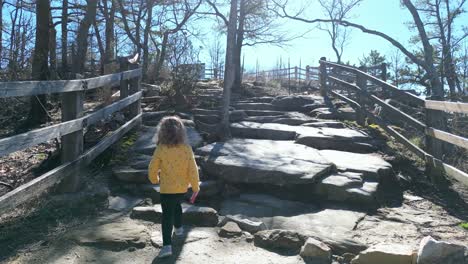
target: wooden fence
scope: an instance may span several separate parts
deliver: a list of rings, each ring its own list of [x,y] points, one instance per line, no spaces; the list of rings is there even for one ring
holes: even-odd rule
[[[326,61],[324,57],[320,61],[320,88],[323,96],[331,95],[333,97],[338,98],[346,102],[355,109],[358,115],[358,124],[365,125],[366,119],[373,123],[377,124],[396,140],[426,162],[427,168],[430,175],[434,181],[441,180],[440,175],[445,174],[455,179],[468,186],[468,174],[452,166],[441,161],[443,153],[442,148],[443,144],[448,143],[468,150],[468,139],[461,136],[455,135],[442,130],[445,126],[440,122],[440,118],[447,112],[468,114],[468,103],[463,103],[427,100],[422,99],[410,93],[400,90],[396,87],[359,69]],[[413,117],[374,95],[368,89],[368,83],[378,86],[393,98],[399,101],[419,108],[425,112],[425,121],[421,122]],[[414,144],[395,129],[390,126],[402,120],[425,135],[426,144],[426,148],[422,149]],[[339,78],[332,75],[333,72],[345,72],[353,74],[356,78],[354,83]],[[390,114],[386,115],[384,114],[378,115],[366,109],[368,104],[377,105]],[[332,89],[339,88],[347,90],[351,94],[355,94],[356,101]]]
[[[306,68],[303,68],[295,66],[295,67],[276,69],[264,71],[259,71],[255,73],[244,74],[243,80],[265,81],[264,82],[272,80],[276,80],[298,82],[308,82],[312,80],[318,80],[319,72],[319,67],[314,67],[306,66]]]
[[[57,184],[60,183],[59,188],[60,192],[76,192],[80,186],[80,169],[89,164],[100,154],[134,127],[141,124],[141,110],[140,103],[142,95],[140,88],[140,83],[142,72],[137,64],[121,63],[122,72],[94,78],[62,81],[40,81],[6,82],[0,83],[0,98],[26,96],[33,96],[42,94],[61,93],[62,109],[62,123],[53,125],[6,138],[0,139],[0,156],[2,156],[43,143],[55,138],[61,138],[61,154],[62,164],[54,169],[15,189],[0,198],[0,213],[13,209],[20,204],[31,199]],[[83,132],[85,128],[102,120],[116,112],[125,109],[126,115],[130,120],[109,135],[105,136],[100,142],[84,152],[83,145]],[[109,105],[99,110],[84,116],[83,107],[84,96],[86,91],[98,88],[120,86],[120,100]]]

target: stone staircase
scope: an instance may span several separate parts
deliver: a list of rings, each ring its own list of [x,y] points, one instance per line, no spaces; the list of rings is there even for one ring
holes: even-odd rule
[[[157,201],[159,196],[159,187],[149,184],[147,180],[147,168],[155,147],[156,124],[166,115],[177,114],[182,118],[187,127],[189,141],[194,149],[200,169],[201,185],[201,198],[210,198],[225,192],[225,188],[232,188],[241,192],[256,190],[284,198],[309,202],[336,203],[355,208],[377,208],[382,201],[383,193],[389,190],[385,185],[395,179],[391,165],[376,152],[382,142],[374,139],[364,132],[349,126],[344,122],[336,120],[337,113],[349,113],[341,116],[352,121],[356,114],[344,107],[333,110],[326,108],[322,96],[297,95],[277,97],[254,97],[235,100],[230,108],[231,131],[234,138],[226,142],[213,142],[207,145],[196,129],[197,123],[216,125],[220,120],[220,103],[208,108],[195,108],[189,113],[178,113],[167,111],[143,113],[143,125],[138,139],[132,147],[128,165],[114,168],[114,174],[131,193],[143,194]],[[200,93],[199,96],[212,96],[218,99],[223,92],[219,89],[206,89],[207,94]],[[334,115],[323,115],[328,111]]]

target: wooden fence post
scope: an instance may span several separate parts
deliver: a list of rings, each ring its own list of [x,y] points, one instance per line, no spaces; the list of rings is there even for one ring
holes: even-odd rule
[[[434,184],[439,187],[444,188],[449,185],[448,184],[447,180],[444,176],[444,170],[440,160],[442,160],[444,152],[444,142],[431,136],[432,135],[425,135],[426,151],[431,156],[426,156],[426,173]],[[428,128],[433,128],[445,131],[446,130],[445,117],[445,112],[438,110],[429,109],[425,108],[425,123]]]
[[[387,81],[387,65],[386,63],[382,63],[381,66],[381,78],[383,81]]]
[[[322,96],[325,97],[327,96],[327,80],[328,76],[326,62],[326,57],[322,57],[320,60],[320,71],[319,75],[320,83],[320,91]]]
[[[129,83],[129,95],[135,94],[141,90],[141,76],[137,76],[139,77],[132,78]],[[141,100],[139,100],[129,106],[129,111],[132,118],[140,114],[141,110]],[[138,69],[140,64],[136,63],[134,64],[129,64],[129,70]]]
[[[356,84],[361,90],[360,94],[358,96],[358,100],[361,107],[364,110],[366,103],[366,99],[364,93],[368,92],[367,91],[367,80],[365,76],[359,72],[357,72],[356,77]],[[357,123],[362,126],[366,126],[366,120],[364,111],[358,111],[356,112],[357,116]],[[366,70],[362,67],[358,68],[362,71]]]
[[[84,91],[78,91],[76,92],[70,92],[62,93],[61,100],[62,122],[73,120],[83,116],[83,111]],[[62,163],[73,161],[83,153],[83,129],[61,137],[61,159]],[[74,192],[78,191],[81,186],[81,180],[80,175],[77,171],[73,171],[59,184],[58,190],[63,193]],[[83,85],[86,91],[87,83],[83,81]]]
[[[296,84],[298,80],[298,68],[299,67],[295,66],[295,80]]]
[[[129,86],[129,81],[127,80],[121,80],[120,83],[120,99],[124,99],[124,98],[128,97],[129,93],[128,84]],[[128,70],[129,64],[128,59],[124,57],[120,57],[119,59],[120,67],[120,72],[123,72]]]
[[[310,78],[310,67],[308,64],[306,67],[306,81],[309,82]]]

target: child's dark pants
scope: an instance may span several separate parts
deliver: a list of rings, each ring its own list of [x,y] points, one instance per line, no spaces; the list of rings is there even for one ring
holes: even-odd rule
[[[172,236],[173,226],[179,229],[182,225],[182,211],[181,202],[184,197],[184,194],[161,194],[161,204],[163,213],[162,220],[162,224],[163,244],[164,246],[172,244]]]

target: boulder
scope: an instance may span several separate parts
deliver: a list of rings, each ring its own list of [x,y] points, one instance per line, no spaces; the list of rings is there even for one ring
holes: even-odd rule
[[[329,247],[325,244],[313,238],[308,238],[305,243],[302,247],[300,253],[301,257],[302,257],[311,261],[313,261],[313,263],[320,264],[330,264],[331,262],[331,256],[332,256],[330,247]]]
[[[226,142],[214,143],[195,150],[198,154],[208,156],[207,160],[201,165],[208,174],[222,179],[228,182],[243,183],[267,183],[275,185],[291,184],[312,183],[317,181],[319,177],[325,175],[333,168],[331,164],[325,160],[319,155],[317,150],[293,143],[292,141],[278,141],[264,140],[242,139],[233,139]]]
[[[256,246],[272,250],[284,251],[295,254],[299,253],[300,250],[306,239],[305,237],[294,231],[282,230],[274,229],[276,230],[266,230],[258,232],[254,235],[254,243]]]
[[[218,223],[218,218],[217,211],[212,208],[183,203],[182,205],[183,217],[184,224],[205,227],[215,227]],[[135,207],[132,212],[132,218],[139,219],[151,221],[159,223],[162,217],[162,209],[160,204],[150,207]]]
[[[229,238],[241,236],[243,233],[239,226],[234,222],[230,222],[230,221],[226,223],[220,228],[218,235],[221,237]]]
[[[379,244],[369,248],[361,253],[351,261],[351,264],[397,264],[416,264],[416,255],[411,246],[404,245],[398,244]],[[439,263],[447,263],[445,262],[436,262]]]
[[[275,106],[276,109],[286,111],[300,111],[302,110],[304,105],[312,104],[316,101],[315,100],[314,98],[310,96],[298,95],[292,95],[290,96],[277,97],[270,103]]]
[[[219,225],[223,225],[228,222],[233,222],[237,224],[241,229],[250,233],[253,234],[260,231],[265,230],[267,229],[265,224],[263,222],[250,220],[246,218],[242,218],[238,216],[226,215],[223,219]]]
[[[468,259],[465,257],[466,247],[461,245],[450,243],[442,241],[438,241],[429,236],[423,238],[420,244],[417,259],[417,264],[434,264],[438,263],[451,264],[462,264],[468,263]]]
[[[314,110],[320,108],[325,108],[326,106],[325,104],[318,102],[313,102],[315,103],[303,105],[301,108],[301,112],[308,113],[309,113]]]

